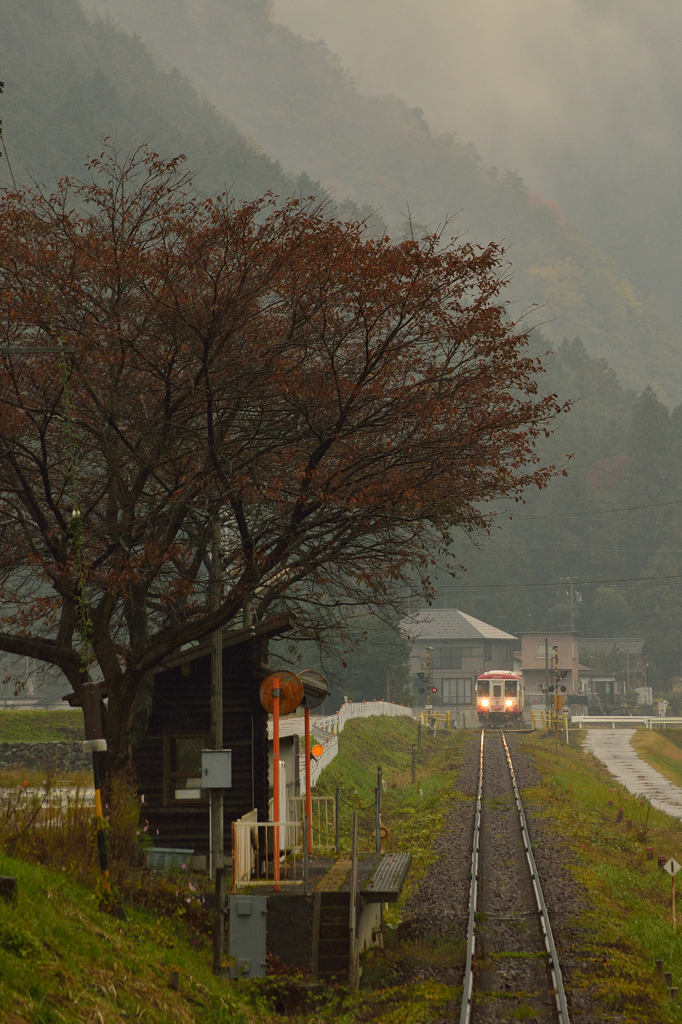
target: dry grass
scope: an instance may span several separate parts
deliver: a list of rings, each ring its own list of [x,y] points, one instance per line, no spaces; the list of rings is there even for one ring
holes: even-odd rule
[[[634,749],[641,758],[655,768],[666,778],[677,785],[682,787],[682,749],[677,744],[682,741],[682,730],[671,730],[670,733],[657,730],[638,729],[633,736],[631,741]]]
[[[96,849],[96,822],[91,793],[76,785],[61,790],[48,778],[38,787],[27,785],[28,780],[0,790],[0,852],[27,862],[67,870],[89,885],[95,886],[99,870]],[[104,810],[109,855],[113,879],[141,862],[140,840],[144,828],[140,825],[140,803],[131,780],[118,778],[110,787]]]

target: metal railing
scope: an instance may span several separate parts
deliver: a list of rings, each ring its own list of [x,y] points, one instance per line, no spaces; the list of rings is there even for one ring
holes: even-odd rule
[[[531,719],[533,729],[554,729],[557,724],[557,714],[552,707],[539,712],[531,708]],[[558,722],[559,728],[564,729],[567,721],[577,721],[577,719],[571,719],[570,711],[561,710],[558,714]]]
[[[425,709],[420,714],[419,719],[420,723],[430,729],[438,730],[439,725],[441,729],[451,729],[451,710],[441,711],[435,708]]]
[[[335,848],[336,815],[335,810],[335,798],[328,796],[311,796],[311,825],[313,850],[329,850]],[[304,822],[305,811],[305,796],[289,798],[287,819],[300,825]]]
[[[271,886],[277,881],[279,885],[288,889],[292,887],[305,887],[307,868],[307,855],[303,848],[304,828],[302,822],[264,822],[255,820],[255,810],[232,823],[232,891],[236,892],[238,886]],[[279,862],[279,878],[275,879],[275,860]]]
[[[682,717],[663,717],[643,715],[621,716],[597,715],[599,716],[577,716],[571,719],[572,724],[579,726],[589,725],[594,726],[610,724],[615,729],[617,725],[634,726],[641,723],[648,729],[653,729],[656,725],[660,728],[670,725],[677,727],[682,727]]]

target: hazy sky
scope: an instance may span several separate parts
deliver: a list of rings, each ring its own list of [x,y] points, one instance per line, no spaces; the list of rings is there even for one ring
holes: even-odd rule
[[[422,109],[436,128],[455,131],[463,142],[474,142],[485,161],[518,170],[531,186],[553,192],[551,168],[577,149],[593,169],[616,167],[620,161],[638,162],[641,155],[678,149],[680,130],[680,89],[682,81],[678,68],[682,26],[682,4],[675,0],[486,0],[274,0],[274,17],[307,38],[324,39],[359,80],[363,92],[394,92]]]

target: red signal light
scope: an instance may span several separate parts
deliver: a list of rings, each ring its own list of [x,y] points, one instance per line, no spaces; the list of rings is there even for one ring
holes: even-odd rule
[[[431,690],[432,693],[436,693],[438,692],[436,687],[432,687]]]

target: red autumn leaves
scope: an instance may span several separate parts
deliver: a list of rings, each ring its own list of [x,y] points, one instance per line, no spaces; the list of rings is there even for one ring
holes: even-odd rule
[[[64,373],[53,356],[0,356],[0,579],[5,599],[0,648],[43,658],[61,666],[77,688],[82,680],[71,515],[80,509],[94,657],[110,689],[110,716],[125,748],[130,739],[130,703],[145,672],[176,647],[232,620],[249,598],[260,616],[286,602],[312,623],[327,621],[344,602],[391,601],[403,579],[425,573],[435,549],[458,527],[474,529],[484,524],[484,502],[546,482],[553,470],[536,464],[533,444],[559,410],[554,397],[536,396],[536,365],[500,299],[503,252],[498,248],[366,238],[362,225],[338,223],[317,202],[266,198],[246,204],[198,196],[179,167],[144,150],[123,162],[110,150],[91,165],[89,181],[63,181],[54,195],[7,195],[0,208],[0,298],[4,345],[74,345]],[[206,603],[208,521],[216,513],[223,520],[224,597],[218,613]],[[21,610],[42,600],[42,614],[28,623]]]

